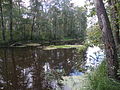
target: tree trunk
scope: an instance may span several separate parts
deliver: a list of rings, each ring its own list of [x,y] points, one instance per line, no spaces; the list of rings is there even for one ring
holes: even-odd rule
[[[13,38],[13,24],[12,26],[13,22],[12,17],[13,17],[12,12],[13,5],[12,4],[12,0],[8,0],[10,1],[10,39],[12,42]]]
[[[94,0],[94,2],[98,18],[98,20],[100,27],[102,31],[102,36],[104,40],[103,41],[105,48],[106,57],[108,70],[108,76],[112,78],[117,79],[118,62],[117,51],[116,53],[116,48],[112,32],[109,20],[104,6],[103,1],[104,0]]]
[[[31,31],[31,41],[33,38],[33,34],[35,21],[35,16],[33,16],[32,24]]]
[[[1,24],[2,34],[2,38],[5,42],[6,37],[5,39],[5,29],[3,16],[3,12],[2,5],[2,1],[0,0],[0,6],[1,18]]]
[[[26,31],[25,33],[26,29],[26,25],[24,23],[23,35],[23,37],[24,35],[23,40],[27,39],[25,37],[26,35]]]
[[[109,0],[109,2],[108,2],[111,9],[110,12],[111,10],[111,23],[114,34],[114,37],[116,45],[119,45],[120,44],[119,31],[119,16],[117,4],[117,0]]]

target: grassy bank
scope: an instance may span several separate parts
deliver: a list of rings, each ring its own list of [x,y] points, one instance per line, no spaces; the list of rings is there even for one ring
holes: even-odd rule
[[[82,45],[50,45],[52,46],[48,46],[43,49],[45,50],[49,50],[56,49],[69,48],[78,48],[79,50],[80,51],[85,50],[86,46]]]
[[[108,78],[107,73],[106,62],[105,61],[103,62],[102,63],[97,70],[91,73],[89,77],[91,86],[92,88],[92,90],[120,90],[120,83],[117,82],[113,80]]]

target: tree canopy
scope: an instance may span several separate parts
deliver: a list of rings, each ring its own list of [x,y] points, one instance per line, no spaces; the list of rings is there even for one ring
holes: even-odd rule
[[[58,40],[71,38],[74,39],[81,39],[83,42],[85,39],[85,37],[87,25],[87,19],[86,15],[87,13],[85,8],[83,7],[76,7],[69,1],[71,0],[52,0],[48,2],[49,1],[37,0],[30,0],[29,5],[27,8],[23,3],[24,3],[24,0],[8,0],[10,1],[5,0],[1,0],[0,3],[0,17],[1,15],[0,22],[1,26],[0,31],[0,42],[4,41],[8,42],[9,41],[15,41],[26,40],[24,41],[31,40],[54,40]]]

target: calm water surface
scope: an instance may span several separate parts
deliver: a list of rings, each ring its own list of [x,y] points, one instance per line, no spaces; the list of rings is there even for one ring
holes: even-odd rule
[[[0,90],[52,90],[52,85],[53,81],[58,81],[62,80],[61,76],[68,76],[75,70],[81,71],[82,69],[82,65],[84,61],[84,55],[82,52],[81,54],[75,49],[64,49],[48,50],[44,50],[41,48],[37,48],[28,47],[24,48],[0,48]],[[59,84],[61,83],[57,82],[58,85],[61,85]]]

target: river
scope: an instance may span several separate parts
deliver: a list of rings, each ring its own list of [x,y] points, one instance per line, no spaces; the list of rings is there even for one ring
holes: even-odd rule
[[[62,85],[59,81],[63,80],[62,76],[77,76],[82,75],[87,71],[90,66],[91,68],[90,64],[89,59],[85,60],[86,59],[85,55],[86,56],[84,52],[83,53],[79,53],[77,49],[73,48],[65,49],[59,49],[47,50],[43,50],[43,48],[30,47],[26,47],[22,48],[18,47],[20,48],[0,48],[0,90],[52,90],[56,85],[57,83],[57,86],[62,86]],[[88,54],[88,51],[87,52]]]

